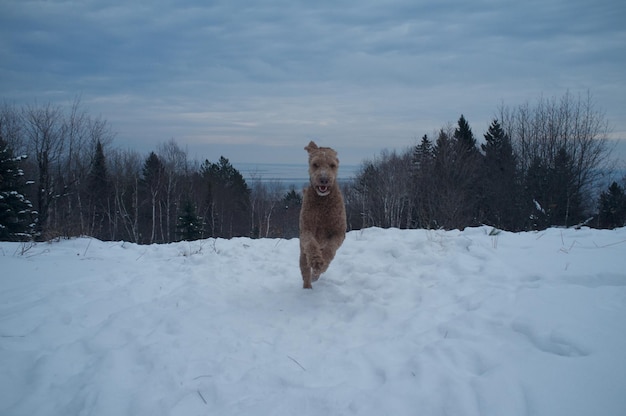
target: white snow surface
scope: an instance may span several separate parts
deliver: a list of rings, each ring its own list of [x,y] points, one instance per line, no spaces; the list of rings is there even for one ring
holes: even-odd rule
[[[552,229],[540,232],[490,234],[491,228],[482,227],[456,231],[369,229],[349,233],[327,273],[309,290],[303,290],[298,264],[299,240],[234,238],[147,246],[82,238],[40,244],[0,243],[0,415],[341,415],[626,415],[626,230]]]

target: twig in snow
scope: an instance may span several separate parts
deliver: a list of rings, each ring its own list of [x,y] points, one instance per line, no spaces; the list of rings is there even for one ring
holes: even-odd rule
[[[570,246],[569,248],[562,247],[559,251],[563,252],[567,254],[569,254],[569,253],[572,249],[577,243],[577,242],[575,239]]]
[[[207,405],[208,404],[204,397],[203,396],[199,389],[197,389],[197,392],[200,398],[201,398],[205,405]]]
[[[89,239],[88,243],[83,254],[83,257],[85,257],[88,250],[92,241],[92,239]]]
[[[209,378],[213,376],[211,375],[202,375],[198,376],[194,378],[193,379],[193,380],[197,380],[201,378]]]
[[[297,360],[292,357],[288,355],[286,356],[290,359],[300,367],[303,371],[307,371],[306,368],[301,365]]]
[[[25,241],[20,244],[19,249],[16,249],[16,251],[14,255],[18,255],[23,256],[31,249],[37,244],[33,241]],[[3,252],[3,256],[4,254],[4,250],[2,250]]]
[[[622,240],[614,243],[610,243],[605,245],[599,246],[594,241],[594,245],[598,248],[604,248],[612,246],[621,244],[626,243],[626,240]]]
[[[50,251],[49,249],[45,249],[38,253],[34,253],[26,256],[26,258],[30,258],[32,257],[41,255],[49,253]]]

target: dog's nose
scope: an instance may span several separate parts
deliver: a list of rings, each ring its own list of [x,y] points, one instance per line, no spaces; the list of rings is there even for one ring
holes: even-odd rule
[[[330,180],[326,177],[321,177],[320,180],[320,184],[323,185],[328,185],[329,181]]]

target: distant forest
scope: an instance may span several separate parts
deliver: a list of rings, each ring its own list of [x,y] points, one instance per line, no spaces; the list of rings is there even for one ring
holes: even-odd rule
[[[280,183],[269,184],[259,180],[248,184],[240,172],[223,156],[214,161],[193,161],[173,138],[146,155],[112,147],[114,135],[106,120],[88,114],[77,99],[68,109],[55,104],[17,106],[4,103],[0,109],[0,240],[46,240],[88,235],[103,240],[119,240],[147,244],[215,237],[230,238],[235,236],[286,238],[297,237],[301,189],[285,191]],[[455,125],[446,125],[400,152],[383,150],[377,157],[363,163],[353,181],[343,185],[349,229],[381,227],[451,229],[482,225],[510,231],[539,230],[552,226],[583,226],[610,228],[626,226],[625,178],[618,182],[606,180],[613,167],[607,119],[595,107],[590,95],[576,96],[567,93],[561,97],[538,100],[535,105],[502,106],[479,143],[463,114]]]

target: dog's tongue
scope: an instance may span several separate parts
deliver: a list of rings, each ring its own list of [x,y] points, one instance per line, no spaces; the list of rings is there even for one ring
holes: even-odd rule
[[[326,193],[328,189],[328,186],[319,186],[318,188],[321,193]]]

